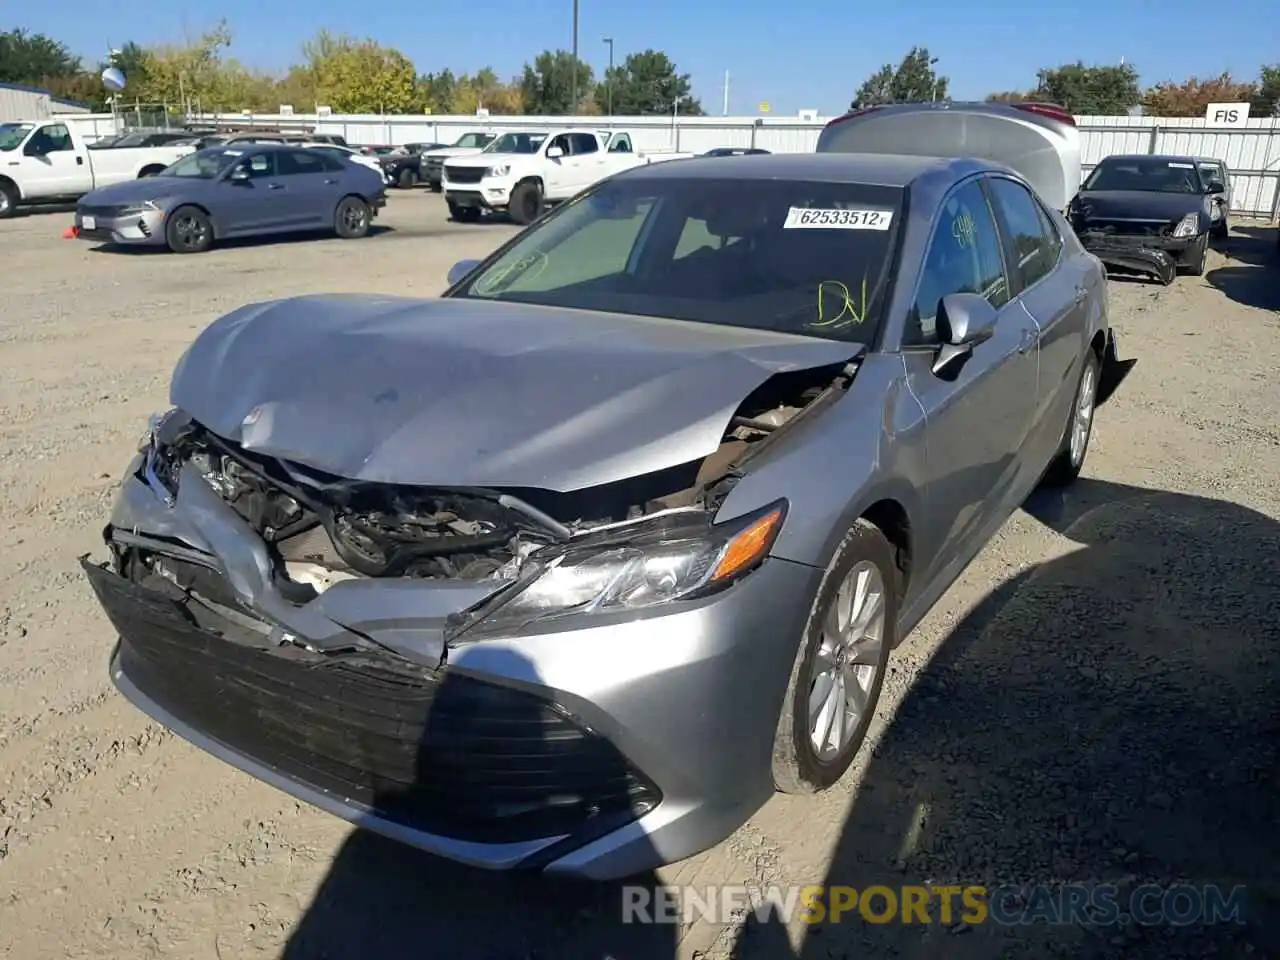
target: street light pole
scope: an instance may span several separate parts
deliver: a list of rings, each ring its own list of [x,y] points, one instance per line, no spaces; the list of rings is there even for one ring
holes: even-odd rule
[[[572,90],[571,109],[572,115],[576,116],[578,107],[579,34],[579,0],[573,0],[572,45]]]
[[[609,50],[608,69],[606,76],[607,115],[611,117],[613,112],[612,99],[612,73],[614,65],[614,39],[611,37],[606,37],[602,40],[607,45]]]

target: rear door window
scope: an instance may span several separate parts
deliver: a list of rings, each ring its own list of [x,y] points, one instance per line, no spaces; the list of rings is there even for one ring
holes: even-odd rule
[[[1048,275],[1056,265],[1058,254],[1055,237],[1046,232],[1045,218],[1038,203],[1029,191],[1019,183],[1000,177],[994,177],[988,181],[995,203],[1001,214],[1013,258],[1013,269],[1021,289],[1026,289]]]

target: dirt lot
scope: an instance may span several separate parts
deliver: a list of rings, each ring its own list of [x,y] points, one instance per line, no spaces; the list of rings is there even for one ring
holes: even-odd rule
[[[1280,276],[1269,236],[1240,232],[1211,257],[1209,276],[1166,288],[1114,281],[1112,316],[1137,367],[1100,417],[1086,477],[1067,498],[1038,498],[1012,520],[899,653],[880,714],[877,743],[841,788],[813,800],[777,798],[722,847],[663,872],[665,882],[697,884],[1113,881],[1129,888],[1148,880],[1250,885],[1252,924],[1243,928],[930,928],[850,922],[805,931],[768,925],[623,927],[617,890],[474,873],[360,834],[203,755],[147,720],[109,687],[105,663],[113,638],[74,562],[97,545],[114,486],[149,412],[163,408],[171,363],[205,322],[245,301],[313,291],[438,292],[452,260],[485,252],[513,228],[446,224],[438,197],[396,195],[379,236],[355,243],[326,240],[238,246],[199,257],[105,252],[57,237],[69,216],[43,213],[0,224],[0,509],[10,532],[0,559],[0,956],[16,958],[471,957],[637,958],[927,956],[1280,956],[1278,931],[1280,623]]]

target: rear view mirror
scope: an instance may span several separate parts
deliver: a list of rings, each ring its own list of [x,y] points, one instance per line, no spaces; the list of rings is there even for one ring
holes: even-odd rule
[[[936,320],[938,336],[942,343],[932,369],[937,376],[959,368],[978,345],[990,339],[994,335],[997,313],[995,309],[985,297],[971,293],[953,293],[942,298],[939,303]]]
[[[556,159],[564,156],[564,152],[563,149],[557,146],[550,146],[546,152],[546,156],[550,159]]]
[[[474,259],[464,259],[454,264],[447,273],[447,281],[450,286],[455,285],[463,279],[473,270],[478,266],[481,261]]]

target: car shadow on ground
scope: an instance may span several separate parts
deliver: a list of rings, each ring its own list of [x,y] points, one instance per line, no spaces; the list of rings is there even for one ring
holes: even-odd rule
[[[231,250],[269,246],[290,245],[320,241],[349,242],[341,239],[330,231],[311,231],[269,236],[241,237],[218,240],[208,252],[212,253],[221,250]],[[142,256],[172,253],[167,247],[158,245],[152,246],[120,245],[103,243],[89,247],[90,252],[97,254]],[[395,228],[387,225],[373,224],[362,241],[398,232]]]
[[[416,960],[427,957],[455,960],[636,960],[675,958],[679,926],[623,924],[623,883],[597,883],[559,879],[535,873],[492,872],[447,861],[360,829],[348,836],[281,956],[283,960]],[[446,707],[435,707],[418,750],[415,786],[441,781],[444,757],[451,751],[466,750],[472,763],[485,748],[482,737],[473,742],[457,736],[458,716]],[[527,659],[506,651],[508,675],[536,676]],[[505,714],[507,725],[547,730],[545,715],[533,712],[526,725],[509,712]],[[375,804],[384,809],[403,803],[406,791],[383,791]],[[654,873],[625,880],[626,885],[653,890],[658,882]],[[467,683],[448,673],[434,703],[448,703],[450,684]],[[440,748],[433,730],[453,739],[451,748]],[[618,769],[601,775],[614,776],[623,773],[620,756]]]
[[[790,934],[776,918],[749,914],[732,947],[735,960],[847,957],[937,958],[1134,958],[1280,956],[1280,779],[1276,764],[1280,737],[1280,524],[1267,516],[1224,501],[1082,479],[1071,492],[1033,496],[1026,509],[1076,544],[1073,550],[1003,584],[974,609],[944,642],[905,698],[875,748],[825,875],[801,881],[863,890],[875,884],[898,892],[909,884],[1021,885],[1024,899],[1001,899],[1003,923],[964,921],[959,898],[948,925],[935,899],[931,923],[867,922],[856,905],[837,922],[792,922]],[[1167,902],[1160,895],[1181,881],[1203,896],[1205,885],[1219,884],[1223,905],[1242,884],[1242,923],[1008,924],[1053,900],[1023,885],[1043,885],[1060,898],[1064,884],[1116,884],[1117,903],[1127,907],[1144,884],[1161,885],[1139,902],[1145,911],[1164,904],[1183,920],[1197,907],[1190,890]],[[877,894],[868,903],[872,920],[882,917],[886,899]]]
[[[1210,271],[1206,275],[1207,281],[1231,300],[1246,306],[1280,311],[1280,229],[1270,226],[1233,227],[1233,234],[1222,249],[1233,263]]]
[[[54,214],[64,215],[69,214],[74,215],[76,208],[76,203],[45,203],[19,207],[10,214],[10,219],[19,219],[33,217],[39,217]]]

